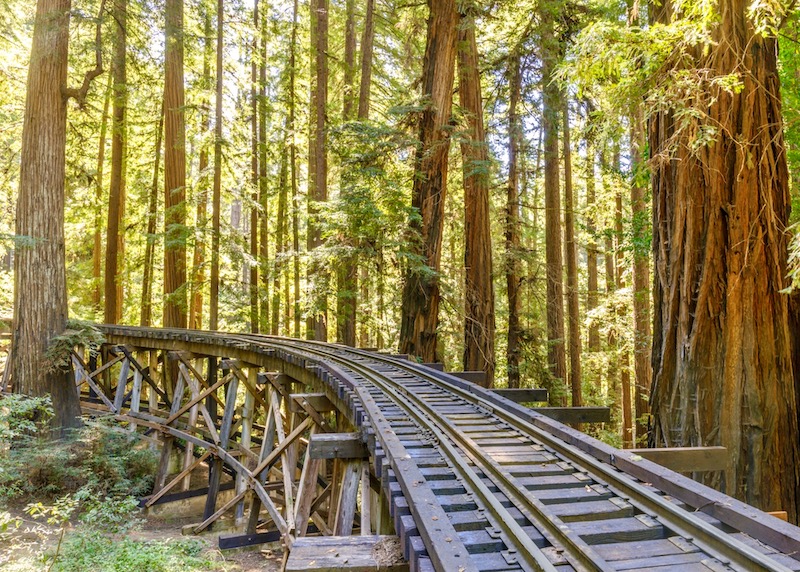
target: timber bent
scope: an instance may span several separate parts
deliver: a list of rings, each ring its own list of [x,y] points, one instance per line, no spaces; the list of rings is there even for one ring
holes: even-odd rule
[[[394,539],[404,560],[384,565],[387,570],[437,571],[698,570],[800,570],[800,529],[629,452],[616,449],[469,381],[400,357],[331,344],[260,335],[98,325],[107,340],[101,348],[78,348],[72,359],[86,412],[113,415],[130,429],[159,439],[161,459],[152,496],[141,500],[145,507],[194,496],[206,497],[202,520],[191,527],[197,533],[228,520],[238,525],[236,534],[219,537],[222,549],[281,540],[286,550],[285,569],[347,569],[345,554],[363,538]],[[314,547],[342,547],[312,565],[301,560]],[[340,557],[340,565],[318,563]]]

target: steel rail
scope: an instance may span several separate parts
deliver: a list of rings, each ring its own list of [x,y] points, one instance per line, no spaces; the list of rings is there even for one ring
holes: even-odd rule
[[[675,533],[691,539],[700,549],[725,563],[740,566],[747,570],[760,570],[785,571],[789,569],[766,555],[735,539],[670,501],[647,489],[630,476],[619,472],[612,465],[586,451],[586,447],[576,447],[535,424],[538,418],[532,415],[530,420],[524,419],[517,413],[509,412],[477,391],[473,391],[462,383],[441,378],[447,375],[433,375],[413,363],[369,352],[341,346],[334,346],[338,352],[344,352],[380,363],[388,364],[411,373],[439,388],[458,396],[469,403],[482,408],[513,426],[521,432],[548,446],[570,461],[604,480],[624,498],[625,496],[641,509],[651,513],[669,529]],[[320,342],[293,340],[277,337],[246,334],[237,337],[249,344],[249,350],[261,354],[254,348],[259,346],[268,351],[270,346],[288,347],[291,353],[308,352],[310,347],[322,347],[331,352],[331,346]],[[241,350],[245,349],[235,343],[232,336],[205,332],[196,332],[205,336],[207,345],[227,346]],[[152,329],[157,337],[147,336],[152,339],[165,340],[172,342],[188,341],[192,331],[164,331]],[[120,336],[143,337],[139,332],[147,333],[143,329],[126,328]]]
[[[789,568],[729,535],[641,485],[632,478],[589,455],[572,447],[557,437],[469,392],[454,386],[410,364],[397,359],[380,356],[376,361],[388,363],[415,374],[438,387],[448,390],[470,403],[480,406],[521,431],[547,445],[569,460],[601,478],[622,493],[621,498],[627,496],[647,512],[651,513],[675,533],[690,539],[702,550],[722,561],[736,564],[750,571],[790,572]],[[356,350],[353,353],[372,359],[374,355]]]

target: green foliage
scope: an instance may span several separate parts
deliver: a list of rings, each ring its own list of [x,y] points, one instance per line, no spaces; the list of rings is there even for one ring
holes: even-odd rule
[[[19,446],[21,441],[43,436],[48,429],[48,424],[54,413],[50,397],[29,397],[18,394],[7,394],[0,397],[0,452],[4,443]]]
[[[71,365],[70,359],[72,351],[77,347],[99,347],[105,339],[102,333],[94,327],[92,323],[85,321],[72,319],[67,321],[65,332],[51,338],[48,348],[44,355],[45,363],[45,369],[49,372],[61,370],[66,371],[70,369]]]
[[[169,572],[180,570],[187,572],[229,570],[229,567],[202,554],[205,545],[201,540],[191,539],[140,541],[128,539],[121,539],[89,532],[69,534],[64,543],[61,556],[52,568],[53,572],[84,572],[88,570],[99,572]]]
[[[105,511],[98,503],[123,501],[128,495],[139,496],[150,492],[157,461],[157,454],[142,445],[137,436],[101,422],[88,422],[84,428],[75,431],[68,439],[54,440],[26,432],[32,427],[28,419],[21,424],[12,421],[13,426],[25,429],[24,437],[5,441],[6,447],[0,449],[0,504],[17,503],[30,499],[47,504],[71,494],[79,504],[79,511],[88,514],[89,519],[99,520]],[[8,422],[4,423],[0,421],[0,425],[12,426]],[[1,407],[0,412],[12,409]]]

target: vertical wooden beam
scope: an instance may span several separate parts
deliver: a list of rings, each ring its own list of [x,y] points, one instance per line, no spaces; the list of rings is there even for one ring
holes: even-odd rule
[[[257,378],[258,370],[257,366],[248,366],[247,378],[249,382],[249,387],[245,387],[245,399],[242,411],[241,436],[241,445],[244,450],[249,450],[251,446],[252,434],[253,417],[255,402],[255,396],[250,389],[257,389]],[[246,492],[247,482],[243,475],[236,475],[236,488],[237,494]],[[235,515],[237,523],[243,518],[244,514],[245,496],[236,506]],[[247,465],[248,463],[246,456],[242,461]]]
[[[142,374],[139,370],[135,368],[133,376],[133,387],[131,396],[130,411],[137,414],[140,410],[142,383],[143,379]],[[129,429],[131,432],[135,432],[137,428],[137,424],[134,422],[129,423]]]
[[[262,444],[259,456],[259,464],[273,451],[274,447],[276,431],[276,417],[275,413],[278,409],[279,398],[277,392],[274,388],[270,388],[269,395],[269,401],[272,405],[268,411],[264,435],[262,439]],[[255,534],[257,528],[260,510],[262,504],[259,496],[254,496],[252,502],[246,530],[246,534]],[[260,474],[255,476],[261,483],[265,483],[268,473],[267,469]],[[286,519],[290,529],[293,525],[293,514],[288,514],[287,510]]]
[[[304,462],[298,487],[297,499],[295,505],[295,516],[294,514],[296,536],[305,536],[308,527],[311,509],[312,504],[316,496],[318,471],[323,460],[319,459],[312,459],[310,456],[310,448],[307,448]],[[311,435],[316,432],[316,426],[312,426]]]
[[[219,448],[226,451],[230,437],[236,405],[236,400],[238,389],[238,379],[234,374],[231,378],[226,388],[226,398],[224,411],[220,429],[220,439]],[[209,481],[208,492],[204,513],[204,520],[209,519],[216,511],[216,503],[219,490],[223,461],[216,456],[211,466]]]
[[[121,363],[121,367],[117,385],[114,403],[114,413],[120,413],[124,400],[130,366],[130,361],[126,356]]]
[[[362,467],[361,466],[362,461],[350,459],[346,461],[343,472],[341,488],[333,532],[335,536],[348,536],[352,534],[355,514],[357,506],[359,484],[361,480]]]
[[[154,487],[154,494],[159,492],[164,487],[169,471],[169,465],[175,438],[170,435],[165,435],[162,447],[161,456]],[[176,413],[180,408],[181,400],[184,390],[184,381],[183,377],[179,376],[174,390],[170,413],[171,415]]]
[[[370,476],[370,465],[368,460],[361,462],[361,506],[360,535],[367,536],[371,535],[371,501]]]
[[[194,444],[187,441],[184,453],[183,470],[187,469],[194,463]],[[196,426],[198,418],[198,405],[193,405],[189,411],[187,426],[189,430]],[[189,384],[194,380],[190,380],[190,375],[185,365],[182,363],[179,364],[179,373],[184,383]],[[191,484],[191,474],[189,473],[184,478],[182,485],[183,491],[189,491]],[[190,393],[190,399],[193,399],[192,391]]]

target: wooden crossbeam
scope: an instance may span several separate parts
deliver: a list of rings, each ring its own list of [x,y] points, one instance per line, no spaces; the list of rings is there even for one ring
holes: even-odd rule
[[[449,372],[449,374],[463,380],[482,386],[486,386],[486,372],[482,371],[462,371],[458,372]]]
[[[325,393],[301,393],[299,394],[291,394],[288,404],[288,410],[293,413],[305,411],[302,406],[302,402],[306,402],[312,409],[319,413],[331,412],[337,410]]]
[[[294,441],[298,439],[307,428],[313,424],[313,420],[308,416],[283,440],[277,446],[255,469],[250,472],[251,476],[255,477],[274,463],[277,459]]]
[[[368,452],[364,444],[360,433],[330,433],[326,434],[317,434],[313,435],[309,442],[309,446],[310,454],[312,459],[361,459],[368,457]]]
[[[610,408],[606,407],[534,407],[532,410],[562,423],[568,424],[587,423],[601,423],[610,421]]]
[[[496,394],[517,403],[538,402],[547,402],[549,398],[547,390],[538,388],[516,388],[512,389],[492,389],[491,391]]]
[[[246,491],[242,491],[237,494],[219,509],[194,528],[194,533],[198,534],[204,530],[214,522],[219,519],[222,515],[236,505],[244,496]]]
[[[728,457],[727,448],[720,446],[713,446],[709,447],[683,447],[630,449],[625,452],[642,457],[677,472],[701,472],[722,470],[726,468]]]
[[[184,468],[183,471],[174,478],[158,492],[149,498],[143,507],[148,508],[157,503],[157,501],[165,495],[188,475],[211,455],[210,451],[207,451],[199,457],[189,466]]]

